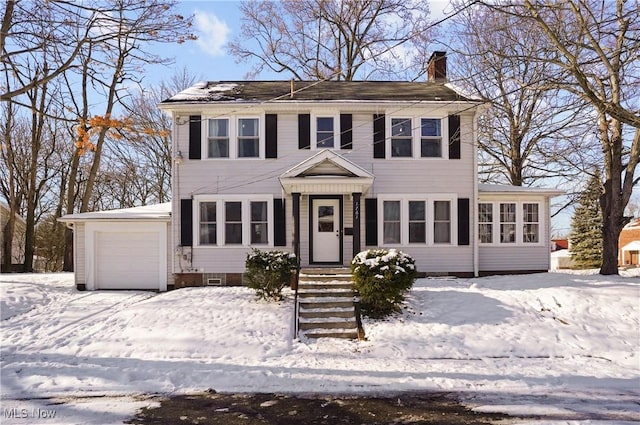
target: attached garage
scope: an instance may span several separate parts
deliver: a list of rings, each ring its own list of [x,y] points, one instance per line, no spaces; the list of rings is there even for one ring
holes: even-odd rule
[[[95,290],[102,289],[166,291],[170,283],[168,238],[170,222],[170,203],[118,210],[76,214],[64,216],[60,219],[74,230],[74,258],[76,285],[79,289]]]

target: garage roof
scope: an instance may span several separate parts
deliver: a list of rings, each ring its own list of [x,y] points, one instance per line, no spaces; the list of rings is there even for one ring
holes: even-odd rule
[[[130,208],[101,211],[69,214],[57,219],[61,222],[80,222],[98,220],[106,221],[117,220],[136,220],[169,221],[171,217],[171,202]]]

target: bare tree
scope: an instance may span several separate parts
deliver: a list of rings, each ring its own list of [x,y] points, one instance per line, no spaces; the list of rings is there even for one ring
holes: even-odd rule
[[[454,30],[453,42],[458,50],[459,84],[475,96],[493,106],[481,115],[479,128],[480,168],[481,178],[486,181],[506,182],[518,186],[535,184],[539,180],[559,177],[572,178],[580,174],[583,169],[575,144],[576,140],[584,141],[589,117],[584,113],[584,104],[571,94],[547,84],[543,78],[555,70],[550,64],[532,59],[539,48],[539,43],[531,43],[536,37],[537,28],[526,21],[514,16],[508,16],[484,7],[475,7],[459,15]]]
[[[532,58],[541,63],[548,63],[558,71],[548,74],[548,83],[574,94],[593,108],[595,117],[593,126],[598,132],[603,158],[601,166],[604,171],[604,193],[600,200],[603,213],[603,261],[600,274],[618,274],[617,256],[619,233],[630,219],[623,214],[634,187],[640,178],[634,176],[640,159],[640,83],[638,77],[640,70],[640,10],[638,0],[607,2],[592,0],[572,0],[546,3],[526,1],[521,4],[485,3],[487,7],[493,8],[508,16],[514,16],[536,26],[539,37],[536,41],[541,47]],[[634,131],[625,131],[624,126],[630,126]]]
[[[324,79],[345,80],[399,77],[411,74],[415,79],[425,72],[428,55],[426,50],[431,32],[430,27],[428,2],[420,0],[295,0],[269,1],[252,0],[241,3],[242,19],[242,31],[240,36],[229,45],[229,51],[241,61],[255,63],[248,77],[255,77],[265,69],[287,73],[296,79]],[[396,48],[403,43],[402,49]]]

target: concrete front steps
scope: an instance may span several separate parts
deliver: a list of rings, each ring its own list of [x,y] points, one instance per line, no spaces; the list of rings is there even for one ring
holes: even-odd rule
[[[358,339],[358,331],[353,300],[354,292],[349,269],[301,269],[298,290],[298,319],[300,335],[309,338],[321,338],[325,337]]]

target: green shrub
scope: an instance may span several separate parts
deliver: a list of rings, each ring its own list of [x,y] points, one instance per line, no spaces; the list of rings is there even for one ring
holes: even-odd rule
[[[394,249],[376,249],[361,252],[352,260],[351,267],[355,287],[359,294],[361,301],[361,308],[364,315],[373,318],[383,318],[401,310],[400,305],[404,299],[404,294],[412,287],[417,275],[414,259],[409,255]]]
[[[253,248],[251,253],[247,255],[246,264],[246,278],[249,287],[256,290],[257,296],[261,299],[278,301],[283,299],[281,291],[286,285],[290,283],[293,273],[297,266],[297,259],[295,254],[282,251],[261,251]]]

